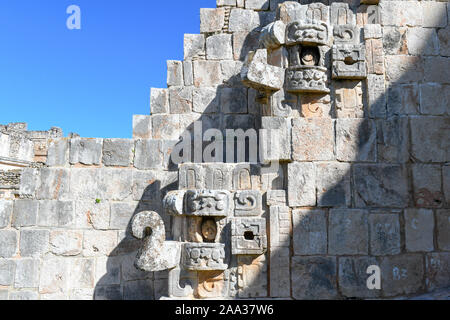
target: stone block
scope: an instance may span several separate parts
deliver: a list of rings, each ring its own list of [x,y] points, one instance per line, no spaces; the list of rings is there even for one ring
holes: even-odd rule
[[[0,200],[0,229],[5,228],[10,224],[13,210],[13,201],[4,200]]]
[[[178,86],[173,86],[169,88],[170,114],[179,114],[190,113],[192,110],[192,99],[193,89],[192,87]]]
[[[420,100],[419,95],[419,89],[418,85],[414,84],[410,85],[396,85],[394,84],[388,88],[387,97],[388,103],[387,105],[388,117],[396,116],[413,115],[417,115],[419,112],[419,104]]]
[[[437,289],[444,288],[448,288],[450,285],[450,253],[443,253],[433,253],[427,254],[426,259],[426,270],[427,276],[426,280],[428,291],[433,291]]]
[[[222,30],[225,25],[225,9],[223,8],[212,9],[206,8],[200,8],[200,33],[209,33],[222,31]]]
[[[16,231],[10,230],[0,230],[0,243],[2,244],[0,247],[0,258],[10,258],[16,255],[18,242],[17,235]]]
[[[49,251],[49,230],[22,230],[20,233],[20,255],[23,257],[27,257],[40,258]]]
[[[126,281],[135,280],[139,280],[152,279],[153,277],[153,272],[146,272],[136,268],[134,264],[136,257],[136,252],[123,256],[121,264],[122,279]]]
[[[153,280],[148,280],[143,280],[129,281],[125,282],[123,286],[123,300],[154,300]]]
[[[383,296],[388,297],[416,293],[422,289],[423,289],[424,267],[423,255],[417,254],[406,254],[404,255],[400,255],[383,258],[381,265],[382,283]]]
[[[401,239],[400,230],[399,213],[374,212],[369,215],[370,246],[370,251],[371,255],[379,256],[400,254],[401,250]]]
[[[133,140],[127,139],[105,139],[103,145],[103,161],[104,165],[109,166],[120,166],[127,167],[131,164],[133,155],[132,150],[134,146]]]
[[[429,115],[450,115],[450,86],[432,83],[425,84],[420,84],[420,109],[422,114]]]
[[[256,31],[251,32],[245,31],[238,32],[233,32],[233,55],[235,60],[244,61],[250,51],[254,51],[259,48],[259,39],[260,33]]]
[[[449,126],[450,127],[450,118],[425,117],[421,117],[419,118],[410,118],[410,124],[412,149],[412,156],[419,161],[424,163],[431,162],[445,162],[450,161],[450,139],[447,139]]]
[[[116,202],[111,204],[111,210],[110,229],[114,229],[125,230],[128,228],[131,219],[136,211],[137,207],[137,203],[133,202]]]
[[[293,245],[294,255],[314,255],[327,254],[327,217],[325,211],[321,210],[305,209],[293,210]]]
[[[260,17],[257,12],[252,10],[238,9],[232,9],[229,20],[229,30],[232,32],[246,31],[248,32],[252,31],[260,26]]]
[[[416,1],[387,1],[385,2],[381,2],[379,7],[381,11],[381,24],[384,26],[418,26],[423,25],[423,21],[428,18],[423,19],[424,15],[422,10],[421,3]]]
[[[80,163],[86,165],[97,165],[101,164],[102,150],[103,139],[83,138],[75,138],[70,140],[70,147],[69,160],[71,164],[75,164]]]
[[[266,202],[268,206],[285,206],[287,202],[286,191],[284,190],[268,190],[266,194]]]
[[[193,86],[193,66],[192,61],[185,61],[184,60],[183,65],[184,84],[186,86]]]
[[[408,118],[404,117],[394,117],[388,120],[377,120],[377,143],[378,161],[390,163],[406,163],[409,159],[409,131]]]
[[[286,206],[283,205],[279,206],[272,206],[270,209],[270,243],[271,253],[276,252],[278,247],[290,247],[290,242],[292,227],[290,209]]]
[[[203,87],[201,88],[195,88],[193,91],[193,111],[204,114],[211,113],[215,113],[219,112],[219,96],[216,88],[211,88]]]
[[[163,156],[161,150],[162,144],[161,140],[146,139],[148,140],[138,140],[136,143],[135,152],[134,167],[138,169],[158,169],[162,168]]]
[[[285,77],[285,69],[267,64],[267,62],[252,61],[248,61],[248,63],[243,69],[241,75],[244,84],[252,88],[257,89],[263,91],[267,90],[270,91],[277,91],[283,88]]]
[[[349,164],[334,162],[329,163],[324,163],[316,164],[316,184],[318,205],[322,207],[330,207],[345,206],[349,207],[351,204],[351,197],[350,182],[351,168]]]
[[[209,60],[233,60],[232,39],[232,34],[217,34],[210,36],[206,39],[206,58]]]
[[[192,60],[193,58],[197,58],[204,57],[205,55],[205,36],[202,34],[185,34],[184,37],[184,60]]]
[[[68,287],[72,289],[85,288],[94,288],[94,275],[95,259],[87,259],[77,258],[71,260],[71,262],[68,266],[68,275],[69,273],[68,282]]]
[[[360,119],[336,119],[336,156],[338,161],[345,161],[372,162],[376,161],[376,126],[374,120]]]
[[[222,76],[224,80],[224,84],[231,87],[239,87],[242,85],[241,78],[241,73],[243,66],[243,62],[239,61],[229,60],[224,60],[220,62],[221,64]]]
[[[41,273],[39,283],[39,294],[53,294],[64,295],[68,292],[69,276],[70,278],[69,269],[69,260],[61,258],[52,258],[43,260],[41,266]]]
[[[97,286],[95,289],[94,296],[94,300],[123,300],[123,295],[122,290],[120,285],[112,285],[110,286]]]
[[[381,290],[371,290],[367,288],[367,280],[370,275],[367,272],[368,267],[374,265],[379,265],[375,257],[339,257],[339,288],[343,295],[348,298],[375,298],[381,296]]]
[[[442,170],[443,172],[443,190],[447,206],[450,206],[450,166],[446,165],[448,166],[443,166]]]
[[[70,196],[69,188],[70,186],[70,173],[68,169],[42,168],[40,172],[40,184],[37,190],[36,195],[37,199],[62,200],[67,200]]]
[[[292,130],[293,152],[292,156],[294,161],[318,161],[316,160],[326,161],[334,159],[334,125],[332,119],[320,118],[313,118],[307,119],[300,118],[292,120]]]
[[[107,255],[108,256],[112,253],[115,248],[117,244],[117,231],[104,231],[90,230],[88,231],[84,231],[83,242],[83,256],[88,257],[95,257]]]
[[[216,1],[217,7],[228,6],[234,6],[234,8],[237,4],[236,5],[236,0],[218,0]]]
[[[121,271],[122,257],[99,257],[96,259],[95,270],[95,280],[96,286],[115,285],[119,285],[121,280]]]
[[[434,215],[431,210],[423,209],[406,209],[405,212],[405,234],[406,250],[409,252],[424,252],[422,251],[430,252],[434,250],[433,236],[434,232]]]
[[[407,28],[403,27],[394,27],[396,26],[388,27],[384,26],[383,29],[383,44],[384,50],[386,55],[408,54],[407,41]]]
[[[385,71],[384,64],[384,58],[383,43],[381,39],[369,39],[365,41],[366,49],[366,53],[367,69],[369,74],[374,74],[383,75]]]
[[[38,300],[39,298],[38,293],[33,291],[11,291],[9,296],[9,300],[20,301],[25,301]]]
[[[73,226],[75,214],[74,213],[74,203],[71,201],[51,201],[43,200],[39,202],[39,210],[37,222],[38,226],[43,227],[71,227]]]
[[[365,210],[347,209],[331,209],[329,216],[328,248],[329,254],[342,255],[347,255],[368,254],[368,238],[369,234],[368,221],[368,214]]]
[[[267,0],[249,0],[245,2],[245,9],[249,9],[257,11],[266,10],[270,9],[269,8],[269,1]]]
[[[446,28],[440,29],[437,31],[438,33],[439,44],[440,50],[439,52],[441,56],[450,56],[450,26]]]
[[[8,290],[0,290],[0,301],[4,301],[8,300],[8,296],[9,296]]]
[[[38,206],[39,202],[35,200],[16,200],[14,203],[14,207],[11,225],[16,228],[26,227],[30,227],[36,225],[37,220]]]
[[[408,50],[411,55],[439,55],[439,43],[436,31],[435,29],[418,27],[416,28],[409,28],[407,32],[407,36]]]
[[[367,96],[368,112],[369,118],[386,118],[386,105],[387,101],[385,84],[385,80],[383,75],[369,74],[366,80]]]
[[[194,120],[189,114],[173,114],[169,115],[158,115],[152,116],[153,139],[164,140],[174,140],[178,141],[181,136],[190,124],[191,125]]]
[[[291,294],[290,273],[290,249],[285,247],[277,248],[271,253],[270,264],[270,292],[269,296],[273,298],[289,298]]]
[[[177,183],[177,173],[164,173],[153,171],[133,171],[133,200],[138,201],[149,201],[155,204],[159,203],[162,200],[161,195],[161,189],[163,189],[172,183]]]
[[[370,39],[378,39],[382,38],[382,28],[380,24],[367,24],[365,25],[364,26],[364,38],[365,40]]]
[[[0,286],[10,286],[13,284],[14,280],[15,272],[15,268],[16,268],[14,260],[0,259]]]
[[[169,87],[172,86],[180,86],[184,85],[183,72],[183,65],[181,61],[169,60],[167,62],[167,84]]]
[[[76,301],[89,301],[93,300],[94,294],[94,290],[89,288],[85,289],[75,289],[71,290],[70,297],[69,295],[69,300]]]
[[[268,293],[268,281],[266,255],[262,255],[257,257],[253,256],[239,256],[238,261],[237,276],[238,296],[241,298],[256,298],[267,297]],[[205,291],[204,296],[209,295]]]
[[[51,141],[50,139],[47,153],[47,157],[46,164],[51,167],[60,166],[66,166],[69,161],[69,139],[56,139]]]
[[[316,180],[315,172],[315,168],[313,163],[301,163],[296,162],[288,164],[288,202],[290,207],[300,206],[298,207],[307,206],[315,206],[316,204],[315,179]]]
[[[337,297],[336,278],[336,257],[293,257],[291,267],[292,289],[292,295],[294,299],[302,300],[321,299],[334,299]]]
[[[151,88],[150,99],[151,114],[164,114],[169,113],[169,93],[168,89]]]
[[[336,83],[334,87],[335,91],[334,95],[335,101],[335,112],[337,118],[364,118],[365,112],[364,107],[363,96],[362,83],[358,81],[341,81]]]
[[[38,288],[39,282],[39,275],[40,261],[36,259],[20,259],[16,261],[16,267],[14,283],[14,288]]]
[[[423,26],[429,28],[441,28],[447,26],[447,21],[446,6],[444,2],[428,1],[424,1],[422,4],[422,10],[424,19],[423,20]]]
[[[248,112],[247,97],[247,88],[221,88],[219,92],[220,92],[220,106],[223,113],[230,114],[244,114]]]
[[[413,164],[412,167],[413,184],[415,205],[417,207],[425,207],[432,208],[441,207],[445,201],[441,186],[442,186],[442,171],[440,165]]]
[[[424,70],[426,70],[424,80],[427,82],[433,82],[445,84],[450,84],[450,57],[424,57]]]
[[[63,256],[76,256],[82,252],[83,233],[80,231],[64,230],[66,231],[52,231],[50,234],[50,250],[53,254]]]
[[[220,61],[207,61],[197,60],[193,62],[194,82],[194,86],[199,87],[211,87],[219,85],[223,82],[222,74],[221,70]]]
[[[148,139],[152,137],[152,117],[147,115],[133,115],[133,139]]]
[[[358,164],[353,166],[354,196],[356,207],[384,207],[403,208],[409,205],[409,197],[407,175],[406,169],[399,165],[362,165]]]
[[[424,64],[421,57],[416,56],[394,55],[387,55],[386,58],[386,68],[387,80],[391,82],[395,82],[396,84],[405,83],[416,82],[420,79],[428,78],[431,71],[426,65],[424,68]],[[425,73],[424,70],[428,70]]]
[[[35,198],[36,194],[36,191],[40,183],[39,179],[40,173],[41,172],[37,169],[31,168],[24,168],[20,177],[20,179],[19,194],[21,198]]]
[[[300,96],[301,109],[301,113],[303,117],[308,118],[329,118],[332,116],[331,105],[331,99],[330,95],[312,94],[304,95]],[[288,103],[295,105],[296,101],[295,96],[285,96],[282,98],[288,98],[284,101],[280,101],[277,105],[271,105],[274,109],[274,113],[279,112],[282,106],[285,105],[289,108]]]
[[[450,210],[448,209],[444,209],[440,210],[437,210],[436,214],[437,234],[437,244],[440,250],[449,251],[450,251]]]

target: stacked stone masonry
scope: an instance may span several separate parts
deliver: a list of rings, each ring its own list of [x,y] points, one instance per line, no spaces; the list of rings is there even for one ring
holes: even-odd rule
[[[200,34],[187,34],[184,38],[184,61],[167,61],[167,88],[152,88],[150,94],[151,114],[133,116],[133,139],[64,137],[58,127],[44,132],[27,131],[25,123],[0,126],[0,299],[23,300],[80,299],[259,298],[308,299],[393,298],[429,293],[450,286],[450,4],[446,1],[342,1],[217,0],[217,8],[200,9]],[[276,132],[260,163],[202,163],[201,158],[179,166],[171,160],[178,142],[187,132],[200,137],[208,129],[217,129],[225,135],[227,129],[253,129]],[[366,269],[372,265],[381,267],[382,290],[368,290]],[[280,163],[277,171],[268,173],[263,166],[271,161]],[[171,256],[148,255],[149,249],[171,252]],[[200,203],[215,203],[216,209],[208,212]],[[146,225],[152,225],[152,236],[146,234]]]

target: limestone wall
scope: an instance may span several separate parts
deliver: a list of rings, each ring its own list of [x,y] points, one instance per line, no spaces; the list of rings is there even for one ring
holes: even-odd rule
[[[278,138],[280,168],[275,174],[253,171],[246,188],[262,191],[269,238],[268,253],[257,261],[237,265],[236,296],[311,299],[394,297],[429,292],[450,285],[450,14],[448,1],[367,1],[347,0],[366,49],[367,78],[362,80],[329,80],[330,93],[323,95],[271,95],[245,86],[240,77],[248,51],[259,49],[260,29],[277,19],[277,7],[282,3],[278,18],[289,20],[291,2],[276,0],[217,0],[217,9],[201,9],[200,35],[185,34],[184,61],[168,61],[167,89],[151,89],[151,115],[133,116],[133,139],[65,138],[57,135],[40,139],[41,147],[15,159],[26,160],[22,168],[5,167],[4,176],[14,176],[12,169],[19,170],[20,184],[12,191],[0,193],[0,299],[157,299],[168,295],[168,272],[142,272],[132,265],[141,242],[130,235],[130,221],[135,214],[147,210],[157,211],[164,219],[168,240],[172,237],[172,219],[163,212],[162,200],[168,191],[178,189],[178,168],[170,159],[174,146],[185,131],[194,132],[194,121],[202,121],[202,133],[210,128],[225,129],[283,129]],[[382,272],[382,290],[367,290],[368,265],[378,265]],[[0,156],[11,158],[9,135],[2,130],[0,141]],[[275,49],[269,50],[268,63],[280,67],[287,57]],[[374,4],[379,10],[379,17],[374,17],[369,6]],[[330,7],[332,0],[318,1]],[[298,1],[304,5],[316,1]]]

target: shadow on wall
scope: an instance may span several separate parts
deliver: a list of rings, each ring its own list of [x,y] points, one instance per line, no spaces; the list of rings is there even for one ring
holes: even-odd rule
[[[302,171],[302,162],[297,162],[301,167],[282,162],[283,181],[275,181],[272,189],[285,189],[287,194],[312,194],[308,188],[314,187],[318,205],[292,209],[293,235],[287,246],[289,250],[290,274],[274,274],[283,270],[268,269],[267,276],[283,278],[292,287],[288,295],[275,295],[282,298],[307,299],[326,299],[392,297],[425,292],[450,285],[450,278],[444,264],[450,263],[449,252],[445,253],[436,231],[440,220],[439,215],[445,213],[435,209],[446,207],[442,189],[442,169],[449,157],[449,141],[450,131],[449,106],[432,105],[433,98],[430,93],[440,94],[440,76],[431,74],[439,57],[419,55],[430,53],[430,44],[435,45],[431,38],[423,42],[424,46],[408,47],[404,27],[384,27],[384,45],[387,78],[386,90],[372,105],[378,107],[369,111],[365,102],[365,119],[335,119],[336,141],[332,141],[338,161],[315,163],[315,174]],[[167,272],[146,273],[138,270],[132,265],[141,242],[131,237],[130,222],[125,236],[108,259],[107,272],[96,284],[95,299],[157,299],[168,294]],[[261,104],[254,102],[253,91],[248,90],[248,114],[241,114],[243,99],[235,98],[247,95],[238,73],[217,87],[215,98],[197,119],[203,123],[203,132],[210,128],[231,129],[259,129],[261,125]],[[170,239],[170,218],[162,211],[162,201],[167,192],[178,189],[177,182],[161,188],[162,182],[156,179],[147,186],[134,214],[147,210],[159,212],[165,223],[167,239]],[[371,265],[381,266],[382,290],[368,290],[366,269]],[[242,62],[248,51],[256,49],[258,28],[246,38],[240,57]],[[294,146],[304,147],[304,143],[314,143],[306,140],[293,141]],[[124,279],[122,285],[113,281],[121,272]],[[267,256],[275,257],[281,254],[275,248]],[[303,178],[306,183],[300,185],[292,180]],[[267,279],[268,294],[274,291]],[[176,172],[178,167],[171,163],[170,170]],[[186,130],[193,133],[193,122]],[[437,261],[442,261],[442,266],[433,265]],[[336,110],[332,95],[332,111]]]

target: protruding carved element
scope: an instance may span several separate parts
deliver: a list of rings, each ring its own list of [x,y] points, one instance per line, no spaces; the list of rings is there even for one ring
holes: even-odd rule
[[[232,255],[259,255],[265,253],[267,248],[266,220],[262,218],[241,218],[232,220]]]
[[[187,271],[188,277],[182,278],[181,276],[182,270],[178,267],[177,267],[169,271],[168,279],[169,281],[168,292],[170,297],[174,297],[179,298],[192,296],[194,292],[193,288],[197,286],[196,273]],[[181,282],[186,282],[184,287],[181,286]]]
[[[297,67],[289,68],[286,73],[286,90],[293,93],[312,92],[325,93],[329,93],[330,91],[327,87],[327,83],[328,79],[327,74],[327,70],[325,67],[315,66],[301,66]]]
[[[275,49],[279,47],[285,43],[285,39],[286,25],[282,21],[278,20],[268,25],[262,29],[260,37],[260,42],[265,48],[270,49]]]
[[[224,263],[225,255],[225,245],[220,243],[183,243],[182,264],[184,269],[191,270],[199,271],[218,270],[223,270],[227,269],[228,265]]]
[[[255,52],[250,52],[242,69],[241,76],[243,83],[248,86],[255,89],[265,91],[278,91],[283,87],[285,70],[282,68],[267,64],[267,49],[260,49]]]
[[[180,190],[182,191],[179,190],[175,191],[170,191],[165,197],[163,201],[163,206],[166,213],[166,214],[175,216],[184,214],[183,213],[183,203],[185,192],[186,191]]]
[[[341,45],[334,45],[332,53],[333,61],[332,75],[333,79],[364,79],[367,75],[365,59],[365,49],[364,45],[352,45],[348,44],[344,45],[340,44]]]
[[[224,217],[228,216],[230,207],[230,193],[227,191],[198,190],[197,190],[188,190],[185,195],[186,211],[185,211],[187,215],[204,216],[220,216]]]
[[[262,212],[262,194],[258,191],[240,191],[235,194],[235,217],[259,216]]]
[[[313,21],[313,23],[308,23],[301,21],[295,21],[291,23],[287,26],[286,33],[286,44],[289,45],[299,44],[316,45],[324,45],[328,44],[329,40],[329,28],[326,23]]]
[[[339,26],[334,26],[333,30],[334,42],[337,44],[343,43],[344,44],[348,43],[349,44],[359,44],[360,42],[360,27],[353,25],[341,25]]]
[[[180,243],[173,241],[165,241],[165,230],[164,223],[158,213],[149,211],[139,212],[133,219],[132,224],[132,232],[135,237],[139,239],[143,239],[143,245],[139,250],[135,262],[135,266],[140,269],[146,271],[160,271],[173,268],[180,262]]]

